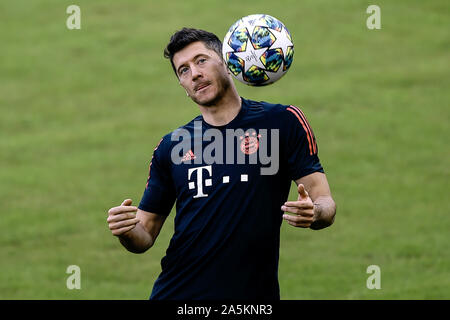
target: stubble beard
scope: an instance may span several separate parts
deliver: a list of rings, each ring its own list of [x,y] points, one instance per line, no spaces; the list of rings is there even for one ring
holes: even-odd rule
[[[199,105],[205,107],[209,107],[217,105],[225,96],[227,92],[230,88],[230,80],[226,77],[221,77],[219,81],[215,83],[219,86],[218,88],[218,92],[211,99],[204,101],[198,100],[195,96],[191,97],[194,102]]]

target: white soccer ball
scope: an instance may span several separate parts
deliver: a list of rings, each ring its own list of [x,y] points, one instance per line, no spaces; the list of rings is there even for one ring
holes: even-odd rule
[[[294,47],[290,33],[283,23],[277,19],[269,15],[261,14],[253,14],[240,19],[232,25],[224,38],[222,50],[223,57],[229,69],[234,77],[243,83],[253,86],[263,86],[273,83],[286,74],[293,61]]]

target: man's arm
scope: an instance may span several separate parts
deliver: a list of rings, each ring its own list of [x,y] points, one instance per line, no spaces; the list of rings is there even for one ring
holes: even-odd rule
[[[288,215],[284,215],[283,218],[290,224],[297,227],[310,228],[316,230],[325,228],[333,224],[336,212],[336,205],[331,195],[331,193],[325,173],[316,172],[296,180],[298,187],[299,196],[297,201],[287,201],[282,207],[283,211],[296,214],[296,216]]]
[[[325,174],[321,172],[316,172],[296,180],[297,185],[302,184],[304,185],[314,205],[314,221],[310,227],[312,229],[316,230],[328,227],[333,224],[336,212],[336,205],[332,197],[329,185]]]
[[[164,216],[141,210],[131,205],[131,200],[128,199],[123,202],[121,206],[111,208],[108,212],[109,215],[107,221],[112,234],[118,237],[122,245],[129,251],[135,253],[143,253],[153,246],[167,216]]]

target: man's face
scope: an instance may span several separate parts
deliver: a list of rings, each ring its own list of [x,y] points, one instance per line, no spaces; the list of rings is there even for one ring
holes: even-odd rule
[[[230,78],[225,65],[221,57],[214,51],[205,47],[204,43],[198,41],[190,44],[175,54],[173,58],[173,62],[180,84],[186,91],[194,102],[200,105],[205,106],[215,105],[225,94],[230,85],[231,78]]]

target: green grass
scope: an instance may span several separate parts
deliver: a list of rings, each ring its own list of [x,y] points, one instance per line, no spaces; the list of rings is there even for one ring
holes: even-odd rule
[[[39,1],[9,0],[0,3],[0,199],[2,206],[0,220],[0,299],[147,299],[173,231],[173,211],[154,247],[142,256],[128,253],[110,233],[106,225],[107,210],[129,196],[137,205],[142,195],[153,148],[162,136],[192,119],[199,111],[179,87],[168,62],[161,55],[171,33],[185,26],[204,28],[223,37],[229,26],[242,15],[263,12],[277,17],[289,27],[295,44],[294,62],[288,74],[278,83],[263,89],[236,84],[240,94],[247,98],[302,106],[313,128],[319,144],[319,155],[324,166],[338,207],[336,223],[330,228],[316,232],[282,225],[279,276],[282,299],[450,299],[450,236],[449,166],[450,36],[448,26],[450,7],[448,1],[380,1],[382,30],[366,29],[368,2],[352,0],[338,2],[329,0],[281,1],[277,7],[270,1],[247,2],[237,1],[76,1],[82,11],[82,29],[70,31],[66,28],[66,9],[73,1],[43,0]],[[367,267],[374,264],[381,267],[381,290],[366,289]],[[73,263],[81,268],[81,290],[68,290],[66,268]],[[290,199],[297,197],[293,188]]]

